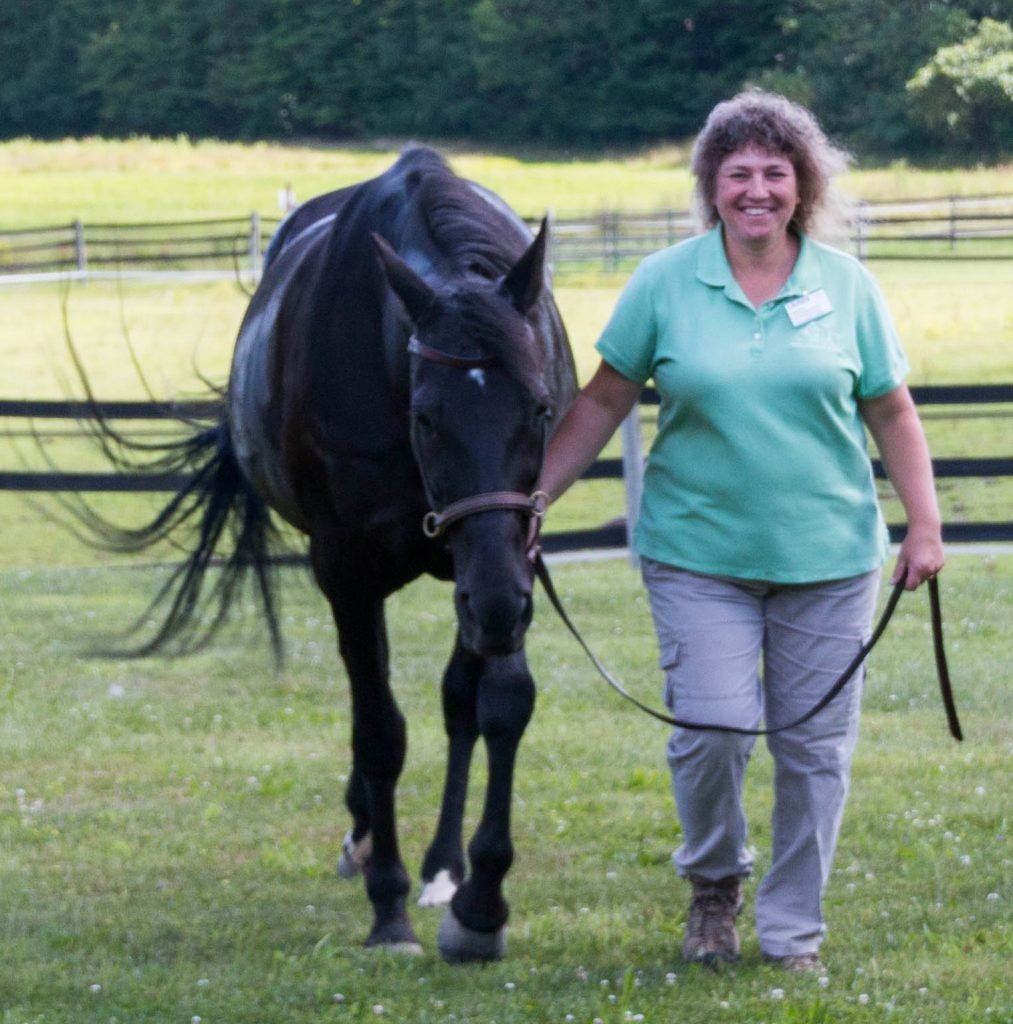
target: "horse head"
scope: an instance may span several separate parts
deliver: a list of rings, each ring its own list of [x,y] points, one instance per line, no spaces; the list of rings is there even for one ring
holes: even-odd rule
[[[410,413],[412,449],[432,512],[424,523],[428,536],[445,541],[453,558],[456,609],[462,646],[480,656],[501,655],[519,651],[532,616],[532,567],[526,551],[531,517],[544,511],[536,491],[554,398],[547,389],[541,367],[542,350],[535,339],[532,314],[544,291],[545,224],[538,236],[506,274],[493,281],[473,276],[459,278],[448,288],[435,290],[379,236],[374,237],[387,281],[403,305],[410,321]]]

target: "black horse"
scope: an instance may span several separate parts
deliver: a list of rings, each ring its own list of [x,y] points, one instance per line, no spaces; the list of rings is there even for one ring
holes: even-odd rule
[[[375,916],[366,945],[419,948],[404,907],[410,884],[398,849],[394,793],[405,755],[406,727],[391,690],[383,602],[392,593],[424,572],[453,581],[458,630],[441,689],[450,751],[439,823],[423,864],[423,903],[451,902],[439,931],[440,952],[451,962],[502,957],[508,911],[501,884],[513,858],[509,812],[516,750],[534,706],[535,690],[522,647],[532,612],[532,568],[525,549],[532,518],[543,511],[536,485],[550,423],[570,403],[577,385],[569,345],[547,283],[545,225],[537,237],[493,194],[456,176],[436,152],[414,147],[376,179],[315,198],[291,213],[271,240],[264,273],[240,328],[221,424],[190,437],[162,462],[194,471],[193,479],[152,524],[128,537],[136,547],[192,518],[200,524],[195,549],[162,594],[171,605],[163,626],[144,650],[197,639],[204,577],[221,534],[232,529],[237,543],[214,588],[222,614],[244,569],[255,569],[276,637],[268,564],[272,510],[307,535],[313,572],[332,609],[352,697],[352,767],[345,798],[353,820],[338,867],[343,876],[362,871]],[[460,834],[471,754],[480,734],[488,747],[488,787],[480,823],[468,847],[469,875]]]

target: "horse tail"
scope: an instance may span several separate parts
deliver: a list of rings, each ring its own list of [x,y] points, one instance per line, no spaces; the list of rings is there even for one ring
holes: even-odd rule
[[[128,474],[164,474],[180,484],[163,508],[141,527],[124,527],[111,523],[79,499],[72,509],[75,520],[85,527],[84,539],[106,550],[138,553],[166,540],[183,549],[187,556],[177,564],[127,636],[137,635],[153,618],[159,623],[152,636],[123,653],[143,657],[161,651],[174,654],[192,653],[206,646],[222,626],[247,574],[252,573],[264,612],[275,657],[280,661],[282,645],[273,586],[272,552],[279,538],[268,507],[241,470],[226,418],[207,428],[186,420],[188,433],[180,439],[144,444],[123,436],[99,415],[93,405],[92,433],[115,469]],[[229,536],[232,542],[227,553],[217,554]]]

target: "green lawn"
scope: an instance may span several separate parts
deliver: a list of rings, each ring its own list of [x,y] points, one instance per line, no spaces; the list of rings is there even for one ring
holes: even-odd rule
[[[287,666],[275,675],[257,618],[245,609],[215,649],[185,661],[88,659],[80,652],[131,622],[161,577],[157,568],[0,571],[0,893],[5,935],[0,1007],[5,1022],[365,1021],[377,1018],[416,1022],[701,1022],[918,1020],[931,1024],[1011,1019],[1008,963],[1013,947],[1008,839],[1008,672],[1013,556],[954,558],[942,584],[952,668],[967,741],[950,741],[936,697],[924,594],[906,596],[870,670],[852,797],[827,898],[829,983],[783,977],[760,963],[750,913],[743,914],[743,961],[726,970],[687,969],[677,958],[687,897],[668,860],[679,839],[663,754],[666,731],[604,688],[541,598],[527,647],[539,688],[538,708],[520,753],[515,804],[516,861],[507,884],[513,911],[507,960],[482,968],[447,968],[434,952],[439,911],[412,909],[426,954],[406,959],[361,949],[369,914],[360,882],[338,882],[332,867],[348,820],[341,801],[347,764],[348,698],[323,600],[296,569],[284,575],[283,611],[289,651]],[[420,580],[390,603],[394,684],[410,723],[409,760],[399,791],[403,849],[414,876],[433,827],[444,753],[436,685],[454,626],[447,586]],[[600,654],[640,696],[654,703],[660,688],[645,600],[636,575],[621,562],[555,567],[563,599]],[[770,762],[758,746],[746,794],[761,872],[769,853]],[[469,802],[469,829],[483,784],[480,756]]]
[[[243,217],[256,210],[266,217],[278,213],[278,191],[290,184],[298,200],[378,174],[394,161],[402,145],[390,142],[350,147],[227,144],[181,138],[174,140],[66,140],[60,143],[17,140],[0,143],[0,188],[9,199],[0,218],[0,229],[69,223],[78,218],[90,223],[166,221],[204,217]],[[599,159],[573,158],[564,153],[524,152],[485,153],[437,143],[457,171],[495,190],[522,215],[536,217],[549,210],[560,216],[604,210],[686,209],[691,191],[686,144],[620,154],[605,154]],[[867,201],[1013,192],[1013,166],[954,171],[926,170],[895,164],[888,167],[857,169],[841,180],[844,191]]]

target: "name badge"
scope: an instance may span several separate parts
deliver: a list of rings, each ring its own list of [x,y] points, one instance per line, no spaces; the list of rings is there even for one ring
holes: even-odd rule
[[[785,308],[793,326],[798,327],[832,312],[832,306],[826,292],[821,288],[791,301],[785,304]]]

